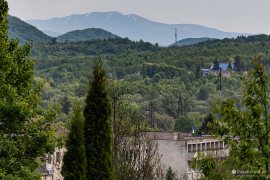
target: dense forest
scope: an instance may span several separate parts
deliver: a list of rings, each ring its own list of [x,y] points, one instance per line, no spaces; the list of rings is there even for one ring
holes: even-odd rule
[[[72,42],[83,41],[87,41],[95,39],[107,39],[116,38],[117,36],[109,32],[99,28],[90,28],[82,30],[77,30],[66,33],[57,37],[57,41],[60,42]]]
[[[14,16],[10,16],[9,14],[8,18],[9,34],[8,34],[10,39],[14,39],[18,38],[19,39],[21,44],[25,43],[29,41],[33,42],[34,43],[47,43],[51,41],[52,39],[52,38],[42,32],[35,27],[31,25],[26,23],[20,19]]]
[[[269,35],[259,35],[246,37],[241,36],[234,39],[228,39],[218,40],[214,39],[193,45],[177,47],[161,47],[143,41],[135,42],[125,38],[119,38],[104,40],[94,40],[82,42],[69,42],[61,43],[53,42],[33,45],[32,55],[36,62],[36,69],[37,79],[44,83],[44,89],[42,95],[45,101],[45,106],[51,103],[57,102],[63,106],[63,111],[60,120],[65,122],[70,111],[64,109],[70,109],[71,104],[77,99],[83,99],[86,95],[88,79],[96,56],[100,56],[103,61],[106,68],[108,77],[113,80],[117,80],[122,89],[123,93],[128,95],[131,100],[140,109],[141,119],[149,121],[149,127],[158,130],[191,132],[192,127],[196,128],[200,127],[203,120],[211,111],[211,105],[214,99],[223,99],[228,97],[241,98],[243,76],[244,72],[252,67],[251,60],[255,54],[262,54],[267,57],[267,51],[270,47]],[[236,62],[237,59],[240,69],[234,72],[231,78],[221,78],[221,91],[219,77],[213,76],[203,77],[201,69],[205,68],[209,69],[215,59],[220,63],[228,62],[232,64]]]

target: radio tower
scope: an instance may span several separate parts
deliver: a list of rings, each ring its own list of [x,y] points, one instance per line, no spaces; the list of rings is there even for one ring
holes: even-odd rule
[[[177,46],[177,28],[175,28],[175,46]]]

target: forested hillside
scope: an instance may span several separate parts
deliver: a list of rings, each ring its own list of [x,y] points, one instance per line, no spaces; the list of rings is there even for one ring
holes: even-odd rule
[[[8,16],[9,26],[9,38],[12,39],[19,39],[22,44],[28,41],[32,41],[34,43],[47,43],[51,41],[51,37],[48,36],[41,31],[39,30],[35,27],[23,21],[16,17],[12,16]]]
[[[194,45],[199,43],[204,42],[208,40],[215,39],[213,38],[209,38],[206,37],[202,38],[188,38],[180,40],[175,43],[171,44],[171,46],[175,46],[175,45],[179,46]]]
[[[163,48],[142,41],[136,42],[120,38],[104,40],[95,40],[83,42],[44,44],[35,45],[33,48],[33,57],[37,60],[36,69],[37,75],[46,82],[43,97],[48,103],[53,102],[58,102],[66,104],[63,100],[71,102],[75,99],[85,97],[89,74],[91,73],[92,62],[95,57],[100,55],[106,66],[108,75],[112,79],[119,80],[118,83],[122,90],[141,111],[141,118],[150,122],[153,121],[152,128],[163,130],[177,130],[191,132],[192,126],[199,127],[202,121],[211,110],[211,104],[214,99],[222,99],[228,97],[241,98],[243,72],[251,67],[250,61],[254,55],[260,53],[264,54],[270,47],[269,36],[263,35],[257,35],[259,36],[239,37],[235,39],[213,40],[194,45],[178,47]],[[216,57],[219,62],[229,62],[233,63],[237,57],[241,64],[241,71],[237,72],[233,72],[233,78],[222,78],[222,88],[220,92],[218,76],[202,77],[201,68],[209,68]]]
[[[81,30],[77,30],[66,33],[57,37],[57,41],[60,42],[71,42],[84,41],[88,41],[97,39],[101,39],[101,40],[105,39],[116,38],[117,36],[109,32],[102,29],[96,28],[89,28],[87,29]]]

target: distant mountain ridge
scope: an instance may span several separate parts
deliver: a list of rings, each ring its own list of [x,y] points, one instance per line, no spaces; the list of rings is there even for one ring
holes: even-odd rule
[[[19,39],[21,44],[23,44],[30,41],[34,43],[52,43],[55,39],[59,42],[64,42],[68,41],[69,42],[86,41],[100,39],[102,40],[105,39],[115,38],[119,36],[117,36],[109,32],[102,29],[96,28],[90,28],[82,30],[77,30],[69,32],[66,33],[55,38],[51,38],[53,37],[47,35],[38,29],[34,26],[27,23],[16,17],[12,16],[8,16],[9,26],[9,38],[12,39]],[[57,34],[54,35],[57,36]],[[50,32],[53,33],[55,32]]]
[[[214,40],[214,38],[202,37],[204,38],[188,38],[180,40],[175,43],[174,43],[169,46],[176,46],[174,45],[180,46],[193,45],[203,42],[210,40]]]
[[[49,31],[63,34],[67,32],[76,30],[81,29],[79,30],[90,28],[100,28],[122,37],[127,37],[132,40],[137,40],[137,41],[141,39],[153,43],[158,43],[162,45],[171,45],[174,41],[174,36],[175,28],[179,29],[178,30],[178,35],[179,39],[190,38],[198,38],[205,37],[221,39],[226,38],[236,37],[240,35],[249,35],[245,33],[224,32],[213,28],[209,28],[201,25],[191,24],[168,24],[156,22],[147,19],[134,14],[124,15],[118,12],[92,12],[94,13],[82,14],[77,14],[64,17],[60,18],[54,18],[46,20],[28,20],[27,22],[35,26],[44,32],[48,32]]]
[[[12,39],[19,39],[20,41],[20,43],[24,43],[28,41],[32,41],[34,43],[45,43],[50,42],[52,38],[41,31],[39,30],[35,27],[23,21],[16,17],[12,16],[8,16],[9,26],[9,38]]]
[[[109,32],[102,29],[96,28],[89,28],[87,29],[81,30],[77,30],[66,33],[57,37],[57,41],[60,42],[67,42],[65,41],[72,42],[83,41],[87,41],[95,39],[109,39],[119,37]]]

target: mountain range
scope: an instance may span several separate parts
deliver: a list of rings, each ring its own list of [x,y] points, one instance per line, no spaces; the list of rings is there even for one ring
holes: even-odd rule
[[[97,39],[106,39],[114,38],[119,37],[111,33],[101,29],[97,28],[87,28],[89,29],[71,31],[57,37],[55,39],[49,36],[38,29],[32,25],[29,24],[16,17],[12,16],[8,16],[9,26],[9,38],[12,39],[19,39],[20,43],[23,44],[30,41],[33,43],[51,43],[56,40],[58,42],[64,42],[69,41],[67,42],[87,41]]]
[[[20,41],[20,43],[24,43],[28,41],[32,41],[34,43],[46,43],[51,41],[51,37],[50,37],[35,27],[27,23],[16,17],[12,16],[8,16],[9,26],[9,38],[12,39],[17,39],[17,37]]]
[[[169,45],[175,42],[175,28],[177,29],[178,39],[193,38],[200,38],[204,37],[221,39],[226,38],[236,37],[242,35],[249,35],[245,33],[226,32],[216,29],[194,24],[168,24],[156,22],[150,20],[134,14],[124,15],[118,12],[92,12],[94,13],[80,14],[76,14],[64,17],[58,18],[53,18],[46,20],[40,20],[36,19],[26,21],[30,24],[36,27],[45,33],[49,35],[53,36],[66,33],[70,31],[87,29],[88,28],[100,28],[110,32],[121,37],[127,37],[132,40],[136,41],[141,40],[153,43],[157,43],[161,45]]]

